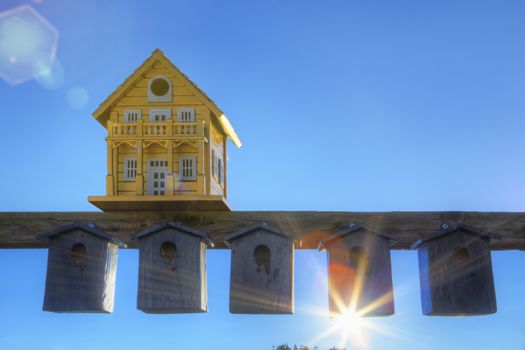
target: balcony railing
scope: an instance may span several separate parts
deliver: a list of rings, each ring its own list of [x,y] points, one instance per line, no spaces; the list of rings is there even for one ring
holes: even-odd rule
[[[140,121],[133,123],[108,123],[108,136],[120,138],[151,137],[155,138],[170,137],[181,137],[202,136],[203,134],[202,122],[176,122],[172,120],[164,122],[146,122]]]

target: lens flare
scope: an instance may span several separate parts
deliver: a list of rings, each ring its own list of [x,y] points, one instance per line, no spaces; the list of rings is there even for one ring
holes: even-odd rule
[[[19,84],[53,70],[53,66],[55,59],[58,40],[58,31],[39,13],[29,5],[24,5],[7,11],[0,13],[0,77],[10,84],[15,85]]]
[[[46,89],[55,90],[64,84],[64,70],[61,64],[57,58],[54,63],[50,64],[46,62],[41,62],[37,64],[38,68],[38,74],[36,74],[35,78],[39,85]]]

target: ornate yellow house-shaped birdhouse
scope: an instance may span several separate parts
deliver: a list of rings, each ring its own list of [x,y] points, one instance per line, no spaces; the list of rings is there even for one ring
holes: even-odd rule
[[[89,196],[90,202],[104,211],[127,210],[190,209],[207,210],[230,210],[227,201],[227,139],[231,139],[238,148],[242,145],[228,119],[215,103],[157,49],[157,50],[100,105],[93,115],[107,130],[107,159],[106,196]]]

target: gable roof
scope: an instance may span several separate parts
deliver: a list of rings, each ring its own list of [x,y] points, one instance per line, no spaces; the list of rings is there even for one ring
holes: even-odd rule
[[[293,240],[285,234],[274,228],[269,226],[264,222],[243,228],[228,235],[224,236],[224,242],[228,244],[235,240],[252,232],[258,230],[262,230],[290,240]]]
[[[398,237],[388,234],[380,232],[369,227],[363,224],[357,223],[351,223],[348,227],[330,236],[330,237],[319,242],[318,249],[321,251],[325,249],[327,245],[336,240],[356,232],[361,231],[370,232],[382,237],[391,241],[391,245],[393,245],[398,241]]]
[[[208,234],[208,233],[183,225],[179,222],[167,221],[154,226],[148,228],[142,231],[136,233],[131,236],[132,239],[142,239],[153,234],[168,228],[172,228],[177,230],[199,238],[203,241],[209,246],[213,246],[213,242]]]
[[[125,243],[116,237],[115,237],[95,228],[93,224],[77,223],[73,223],[71,224],[65,225],[50,231],[37,235],[37,239],[41,240],[68,233],[69,232],[77,230],[80,230],[93,235],[99,238],[104,239],[124,248],[128,245]]]
[[[237,147],[241,147],[241,142],[229,120],[212,99],[171,62],[160,49],[155,49],[149,57],[112,93],[101,103],[95,112],[93,112],[93,116],[105,127],[109,116],[108,111],[109,107],[127,92],[134,84],[138,80],[142,77],[144,73],[158,61],[164,64],[167,68],[172,70],[177,77],[184,83],[186,87],[196,95],[203,103],[207,107],[211,110],[216,117],[224,132],[232,141]]]
[[[416,249],[425,243],[438,238],[452,233],[458,231],[464,231],[475,234],[479,236],[484,237],[489,239],[496,239],[498,240],[502,238],[499,234],[491,233],[483,231],[475,227],[467,225],[461,223],[454,226],[450,225],[444,222],[441,226],[440,230],[430,234],[418,240],[411,245],[411,249]]]

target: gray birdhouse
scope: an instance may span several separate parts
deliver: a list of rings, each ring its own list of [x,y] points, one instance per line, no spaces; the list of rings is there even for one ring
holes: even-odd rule
[[[258,224],[240,230],[225,237],[225,242],[231,246],[230,306],[230,312],[238,314],[292,314],[294,310],[293,299],[293,262],[294,244],[292,240],[284,234],[264,224]]]
[[[114,295],[118,247],[126,247],[125,243],[114,237],[87,224],[70,224],[40,235],[36,238],[49,240],[48,260],[43,310],[55,312],[104,313],[112,313],[114,304]]]
[[[329,307],[330,311],[330,318],[343,313],[347,310],[351,310],[362,316],[382,316],[393,315],[394,309],[390,251],[391,244],[397,241],[396,237],[373,230],[366,226],[359,224],[351,224],[349,227],[320,242],[318,250],[328,250]]]
[[[422,308],[425,315],[441,315],[445,316],[460,315],[481,315],[495,313],[497,309],[491,259],[490,244],[490,239],[500,239],[499,235],[484,232],[476,228],[461,224],[454,226],[443,224],[441,230],[416,241],[411,247],[418,250]]]
[[[206,263],[206,246],[212,244],[208,234],[175,222],[165,222],[135,234],[133,238],[139,240],[139,278],[137,307],[144,312],[160,314],[207,312]]]

